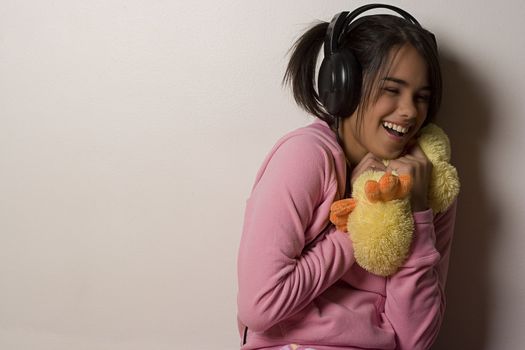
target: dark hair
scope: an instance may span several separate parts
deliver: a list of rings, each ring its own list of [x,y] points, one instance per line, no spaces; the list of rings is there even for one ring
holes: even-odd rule
[[[400,17],[391,15],[372,15],[360,17],[353,25],[353,29],[348,33],[343,34],[340,41],[340,48],[349,48],[354,54],[361,66],[363,74],[361,99],[357,111],[358,118],[361,119],[366,108],[378,98],[376,86],[380,78],[389,71],[394,51],[399,49],[406,44],[412,45],[419,53],[427,63],[429,84],[431,91],[427,116],[425,123],[432,121],[439,109],[441,103],[442,89],[442,80],[437,47],[432,35],[426,30]],[[327,22],[321,22],[308,29],[294,44],[291,49],[291,56],[283,80],[283,84],[291,86],[294,98],[298,105],[310,113],[330,124],[334,123],[334,118],[324,109],[315,88],[316,84],[316,66],[319,53],[323,43],[328,26]]]

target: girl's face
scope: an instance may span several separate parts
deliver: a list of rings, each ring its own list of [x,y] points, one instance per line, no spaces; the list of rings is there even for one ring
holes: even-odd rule
[[[345,119],[343,123],[343,138],[345,142],[345,150],[352,164],[356,164],[369,152],[382,159],[394,159],[399,157],[405,149],[407,144],[416,134],[427,116],[428,104],[431,93],[428,81],[427,64],[412,45],[405,45],[396,52],[392,62],[391,68],[384,77],[380,77],[376,89],[380,89],[377,101],[370,103],[369,107],[364,111],[362,121],[358,120],[356,112],[349,118]]]

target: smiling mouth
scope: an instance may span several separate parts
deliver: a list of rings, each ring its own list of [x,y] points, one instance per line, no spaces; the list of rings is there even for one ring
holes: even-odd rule
[[[391,122],[384,121],[382,124],[383,128],[390,134],[397,137],[402,137],[406,135],[410,131],[411,127],[405,127],[391,123]]]

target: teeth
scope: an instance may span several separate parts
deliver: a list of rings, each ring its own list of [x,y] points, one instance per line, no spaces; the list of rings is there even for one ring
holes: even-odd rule
[[[390,122],[383,122],[383,125],[388,128],[404,134],[408,132],[409,128],[394,124]]]

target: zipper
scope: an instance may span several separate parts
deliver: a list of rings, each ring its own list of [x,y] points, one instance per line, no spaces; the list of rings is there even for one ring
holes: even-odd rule
[[[247,341],[247,336],[248,328],[249,327],[245,326],[244,331],[242,343],[242,345],[245,345]]]

